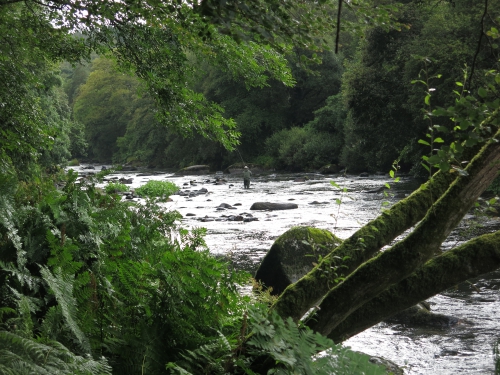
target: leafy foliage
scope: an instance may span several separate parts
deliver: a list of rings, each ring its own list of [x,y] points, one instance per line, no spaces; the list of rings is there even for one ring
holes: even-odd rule
[[[330,374],[334,373],[347,374],[386,374],[385,368],[370,364],[367,356],[355,353],[340,345],[335,345],[331,340],[304,327],[299,327],[290,318],[285,321],[274,311],[269,312],[267,307],[261,304],[257,304],[248,308],[242,321],[241,336],[236,339],[221,335],[214,341],[193,351],[186,352],[183,360],[167,365],[177,374],[209,374],[242,373],[251,374],[264,372],[268,370],[267,374]],[[242,344],[243,335],[248,335],[244,350]]]
[[[166,200],[171,195],[180,189],[173,183],[168,181],[162,181],[150,180],[144,185],[140,187],[135,190],[138,195],[142,197],[154,198],[158,198],[161,200]]]
[[[17,218],[13,223],[8,217],[0,223],[2,231],[11,235],[1,242],[0,276],[2,280],[0,303],[4,308],[0,323],[3,329],[34,343],[35,335],[48,342],[57,341],[75,355],[105,356],[113,368],[121,373],[136,373],[141,370],[150,373],[164,373],[165,362],[176,360],[182,350],[196,348],[217,335],[215,328],[229,315],[238,314],[241,298],[235,285],[248,277],[230,270],[208,253],[202,239],[203,231],[198,230],[190,232],[177,228],[175,223],[181,216],[175,212],[168,212],[151,202],[133,209],[113,195],[101,195],[92,182],[77,183],[77,174],[69,172],[63,190],[55,190],[49,186],[41,201],[33,206],[13,207]],[[75,359],[68,354],[66,363],[69,367]]]
[[[111,369],[104,358],[97,360],[74,355],[74,354],[58,342],[42,342],[39,340],[31,340],[10,332],[0,331],[0,373],[3,375],[19,375],[29,373],[52,375],[61,374],[90,375],[99,375],[112,374]]]
[[[105,192],[109,194],[112,194],[120,192],[125,192],[130,190],[128,186],[122,183],[110,182],[105,187]]]

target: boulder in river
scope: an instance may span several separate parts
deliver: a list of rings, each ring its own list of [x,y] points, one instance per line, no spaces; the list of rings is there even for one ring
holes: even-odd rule
[[[120,183],[125,184],[132,184],[133,182],[133,178],[126,179],[124,178],[120,178],[119,181]]]
[[[298,208],[298,205],[294,203],[281,203],[259,202],[254,202],[251,207],[250,210],[281,210],[294,209]]]
[[[437,313],[431,312],[428,304],[424,301],[423,301],[386,319],[386,322],[422,327],[437,327],[444,328],[456,325],[459,321],[459,319],[455,317]]]
[[[209,173],[209,166],[207,165],[193,165],[195,166],[191,166],[181,169],[174,174],[179,175],[204,175]]]
[[[265,288],[272,288],[271,294],[276,295],[281,294],[286,287],[300,278],[311,270],[319,257],[327,254],[333,249],[339,245],[342,241],[330,232],[326,230],[309,227],[294,227],[287,231],[276,240],[269,251],[264,258],[256,272],[255,279],[263,284]]]

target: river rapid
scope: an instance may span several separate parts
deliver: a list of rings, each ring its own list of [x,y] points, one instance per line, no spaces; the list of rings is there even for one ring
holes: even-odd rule
[[[168,208],[180,212],[183,216],[182,225],[187,228],[202,227],[207,229],[206,242],[213,254],[228,257],[237,268],[254,273],[262,259],[276,238],[293,226],[312,226],[328,230],[345,239],[380,213],[382,209],[409,194],[419,186],[412,178],[402,178],[400,182],[394,184],[388,176],[372,176],[368,177],[310,174],[290,174],[254,175],[250,189],[244,190],[242,176],[217,175],[177,176],[171,173],[143,172],[120,172],[106,177],[132,178],[131,189],[138,187],[150,180],[168,180],[180,187],[187,195],[172,195],[172,202],[164,203]],[[457,286],[428,300],[434,312],[451,315],[460,319],[459,324],[446,328],[418,328],[395,324],[381,323],[359,334],[344,343],[351,348],[371,355],[384,357],[404,368],[406,374],[494,374],[494,360],[493,347],[500,335],[499,327],[500,319],[500,269],[482,277]],[[461,242],[467,236],[466,229],[471,227],[473,217],[469,215],[442,246],[448,249]],[[278,211],[251,211],[250,207],[255,202],[297,203],[298,209]],[[497,219],[489,219],[475,231],[497,230],[499,225]],[[389,196],[373,191],[383,187],[385,183],[390,183]],[[228,221],[227,216],[240,215],[246,218],[254,217],[245,221]],[[218,208],[223,202],[236,208],[225,210]],[[71,167],[80,173],[93,172],[82,167]],[[220,185],[214,184],[216,176],[227,181]],[[201,189],[207,189],[208,193],[188,195]],[[337,183],[344,191],[332,186],[331,181]]]

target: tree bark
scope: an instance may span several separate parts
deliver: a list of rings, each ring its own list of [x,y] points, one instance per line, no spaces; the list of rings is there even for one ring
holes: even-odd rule
[[[333,269],[337,266],[344,276],[349,274],[362,264],[374,256],[379,250],[405,231],[413,226],[421,220],[435,201],[447,190],[450,184],[457,176],[448,173],[437,172],[433,177],[407,198],[402,200],[360,229],[328,255],[309,273],[301,279],[288,287],[273,305],[279,315],[285,318],[289,316],[298,322],[304,314],[328,292],[336,284],[335,279],[341,275],[332,273],[328,275],[323,271]]]
[[[449,234],[458,224],[483,191],[488,187],[497,175],[499,170],[500,148],[500,143],[491,141],[472,159],[466,169],[468,175],[458,177],[446,192],[429,210],[426,216],[411,234],[388,250],[381,253],[376,257],[366,262],[328,293],[320,305],[320,309],[308,323],[312,329],[323,334],[327,335],[353,312],[392,285],[401,281],[436,254],[441,244]]]
[[[500,231],[490,234],[486,234],[476,238],[429,261],[408,277],[386,290],[354,312],[346,319],[332,330],[328,336],[335,342],[340,342],[359,333],[396,313],[412,306],[421,301],[431,297],[459,283],[495,270],[500,267]]]

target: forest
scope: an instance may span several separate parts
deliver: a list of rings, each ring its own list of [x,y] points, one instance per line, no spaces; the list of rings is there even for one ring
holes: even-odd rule
[[[451,286],[500,268],[500,231],[481,235],[441,254],[440,245],[487,189],[497,194],[500,153],[499,3],[489,0],[321,0],[314,2],[289,1],[141,0],[108,1],[80,0],[0,0],[0,345],[0,374],[350,374],[387,373],[341,345],[343,340]],[[204,228],[186,230],[179,225],[180,214],[158,205],[178,188],[168,182],[144,192],[145,205],[125,203],[113,188],[103,190],[96,187],[109,170],[84,180],[63,168],[83,161],[165,170],[206,163],[215,172],[243,160],[276,171],[317,171],[328,164],[348,173],[373,172],[410,174],[425,181],[418,189],[329,251],[313,270],[276,297],[257,284],[255,296],[240,295],[238,286],[251,283],[251,275],[234,269],[225,261],[212,256],[204,241]]]

